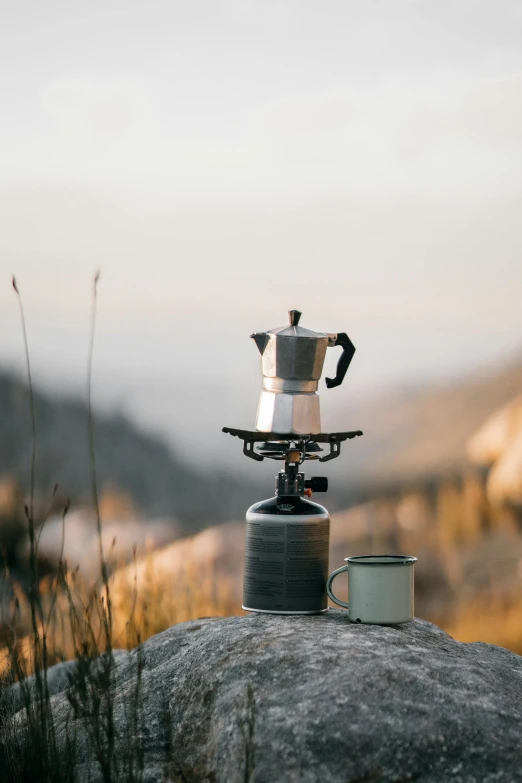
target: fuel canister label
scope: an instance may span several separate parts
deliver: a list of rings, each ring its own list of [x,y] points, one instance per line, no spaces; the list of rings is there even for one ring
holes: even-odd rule
[[[320,611],[327,606],[325,587],[328,570],[329,530],[329,519],[323,519],[316,522],[302,523],[302,516],[299,522],[289,522],[287,518],[279,524],[247,522],[246,537],[244,591],[244,605],[250,608],[277,611]]]

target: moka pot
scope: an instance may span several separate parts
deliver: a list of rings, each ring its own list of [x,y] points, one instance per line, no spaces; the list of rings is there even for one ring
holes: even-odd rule
[[[325,378],[327,388],[332,388],[341,384],[355,352],[355,348],[346,333],[318,333],[298,325],[302,313],[293,309],[289,314],[289,326],[252,334],[262,358],[263,385],[259,400],[256,422],[256,430],[261,432],[285,434],[316,434],[321,432],[319,398],[317,391],[326,353],[327,347],[342,346],[343,352],[338,363],[335,379]]]

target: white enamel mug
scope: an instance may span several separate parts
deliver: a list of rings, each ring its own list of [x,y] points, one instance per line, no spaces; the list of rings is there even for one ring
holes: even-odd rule
[[[335,603],[348,609],[348,617],[351,622],[385,625],[405,623],[412,620],[414,616],[414,563],[418,561],[416,557],[399,555],[371,555],[367,556],[354,556],[345,558],[346,565],[336,570],[329,576],[326,587],[328,595]],[[335,596],[331,589],[332,583],[336,576],[344,571],[348,572],[349,603],[344,602]]]

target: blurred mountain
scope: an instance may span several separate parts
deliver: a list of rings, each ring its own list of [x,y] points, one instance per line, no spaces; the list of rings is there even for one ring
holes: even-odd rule
[[[143,517],[167,517],[177,521],[182,531],[192,532],[220,521],[243,517],[245,509],[259,493],[259,488],[245,478],[218,472],[210,473],[211,466],[206,463],[207,472],[189,467],[161,438],[144,433],[123,415],[102,415],[94,414],[94,431],[99,491],[111,489],[128,494]],[[35,391],[36,433],[36,489],[40,496],[50,496],[53,486],[58,482],[61,495],[67,495],[74,502],[90,501],[90,468],[86,406],[80,399],[62,398]],[[10,476],[16,479],[24,489],[28,489],[31,440],[28,390],[26,384],[3,370],[0,374],[0,476]]]
[[[520,394],[522,387],[522,358],[442,385],[434,385],[377,395],[350,406],[349,417],[350,427],[362,429],[365,436],[345,444],[340,459],[323,466],[317,463],[306,466],[308,475],[328,475],[332,481],[327,497],[317,496],[332,511],[348,507],[392,488],[402,490],[410,485],[432,481],[463,470],[470,464],[466,449],[468,440],[491,414]],[[128,494],[143,516],[177,519],[181,533],[189,533],[226,520],[243,518],[245,510],[257,499],[269,496],[273,486],[271,477],[280,469],[280,464],[266,464],[249,475],[232,469],[227,474],[225,463],[215,471],[202,443],[202,470],[169,445],[167,439],[143,432],[123,414],[96,414],[93,418],[100,492],[109,488]],[[85,404],[77,399],[59,397],[36,391],[37,463],[36,477],[38,493],[48,495],[55,483],[59,483],[61,492],[75,501],[90,500],[90,490],[87,417]],[[27,488],[31,440],[28,393],[26,384],[6,372],[0,372],[0,476],[13,476]]]
[[[333,469],[338,474],[343,468],[347,487],[384,487],[434,479],[470,466],[467,450],[468,441],[489,415],[522,393],[522,356],[507,364],[489,368],[478,373],[443,384],[427,386],[379,395],[351,406],[349,421],[363,430],[365,436],[344,447],[349,468],[339,460]]]

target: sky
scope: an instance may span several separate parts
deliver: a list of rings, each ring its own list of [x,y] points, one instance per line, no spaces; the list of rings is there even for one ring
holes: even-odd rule
[[[23,295],[34,374],[43,387],[62,393],[84,389],[92,277],[101,268],[94,373],[94,399],[100,407],[123,410],[197,460],[203,438],[210,456],[231,456],[235,446],[222,446],[221,425],[253,427],[260,381],[259,358],[249,333],[284,325],[287,309],[300,308],[304,326],[322,331],[347,331],[358,349],[344,386],[320,393],[324,419],[330,429],[350,429],[350,407],[362,396],[409,384],[436,383],[510,357],[522,347],[522,5],[515,0],[326,0],[201,0],[157,2],[3,0],[0,33],[0,367],[24,367],[19,315],[10,280],[13,272]],[[336,351],[330,351],[324,374],[333,372]]]

